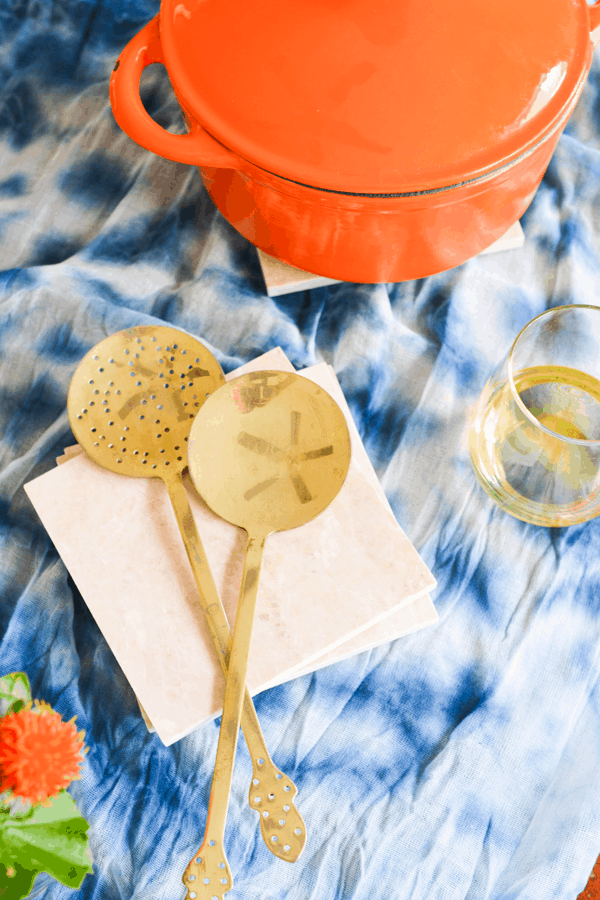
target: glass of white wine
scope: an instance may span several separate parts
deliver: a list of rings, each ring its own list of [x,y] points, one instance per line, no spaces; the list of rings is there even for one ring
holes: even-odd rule
[[[583,522],[600,515],[600,307],[585,305],[567,305],[550,309],[530,321],[517,336],[509,352],[488,381],[477,404],[470,433],[470,449],[473,468],[483,488],[503,509],[522,520],[544,526],[563,526]]]

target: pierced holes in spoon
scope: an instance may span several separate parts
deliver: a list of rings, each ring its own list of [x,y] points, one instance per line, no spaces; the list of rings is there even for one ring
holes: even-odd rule
[[[196,899],[196,893],[194,892],[190,892],[189,895],[192,900],[194,900],[195,897]]]
[[[260,783],[259,779],[255,778],[254,778],[252,783],[255,785],[258,785]]]
[[[207,877],[206,876],[203,880],[203,883],[207,885],[210,883],[210,879]]]
[[[196,876],[194,874],[190,874],[188,877],[188,881],[194,881]]]
[[[264,810],[262,813],[263,817],[267,818],[268,816],[269,818],[269,812],[268,810]]]
[[[285,791],[288,792],[291,790],[290,786],[289,785],[285,785],[284,788]]]
[[[213,847],[217,843],[213,840],[210,840],[209,842],[209,846]]]
[[[268,796],[269,800],[271,800],[271,801],[275,799],[275,795],[272,793],[271,792]]]
[[[280,780],[281,780],[283,776],[282,773],[277,773],[276,776],[277,779]]]
[[[286,823],[286,820],[282,819],[279,820],[279,825],[283,827]]]
[[[277,835],[273,835],[271,838],[271,841],[274,843],[278,842],[278,837]]]
[[[222,878],[221,880],[221,884],[227,884],[228,879],[226,878]]]
[[[262,758],[258,758],[257,760],[257,764],[261,766],[264,764],[264,759]]]
[[[290,806],[288,805],[284,805],[283,808],[285,812],[288,812],[290,810]]]
[[[287,845],[284,845],[283,849],[285,852],[289,852],[290,848],[291,849],[290,845],[286,844]]]
[[[255,803],[260,804],[262,802],[261,797],[258,796],[254,798]]]
[[[295,829],[295,834],[298,835],[302,834],[302,829],[298,828]]]
[[[203,858],[199,857],[195,859],[197,864],[201,864],[202,863],[202,859]]]
[[[219,864],[219,868],[223,869],[225,868],[225,864],[226,863],[222,862],[220,863]]]

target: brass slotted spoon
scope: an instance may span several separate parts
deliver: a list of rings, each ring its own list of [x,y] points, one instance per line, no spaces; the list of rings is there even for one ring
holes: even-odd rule
[[[189,864],[183,876],[190,900],[220,900],[234,884],[224,851],[224,831],[243,700],[243,690],[264,546],[268,534],[297,527],[321,513],[337,495],[347,475],[350,458],[350,439],[342,411],[326,392],[303,376],[272,371],[246,374],[222,386],[208,398],[192,424],[188,454],[190,474],[200,495],[216,514],[247,531],[248,539],[230,657],[221,726],[207,822],[202,846]],[[273,817],[273,795],[263,783],[256,787],[256,803],[266,821]],[[271,842],[278,843],[278,834],[272,833]]]
[[[187,442],[192,420],[208,396],[225,381],[216,359],[199,341],[176,329],[165,326],[139,326],[114,334],[100,342],[83,359],[73,376],[68,395],[69,419],[77,441],[98,464],[112,471],[130,476],[159,477],[166,484],[191,566],[209,629],[223,670],[226,676],[231,642],[230,630],[189,505],[181,474],[187,463]],[[255,799],[257,785],[274,797],[274,818],[260,817],[261,833],[268,848],[277,857],[293,863],[302,852],[306,839],[305,825],[292,801],[298,792],[295,786],[273,763],[268,753],[251,698],[246,689],[244,696],[242,725],[253,766],[249,798],[252,809],[261,810]]]

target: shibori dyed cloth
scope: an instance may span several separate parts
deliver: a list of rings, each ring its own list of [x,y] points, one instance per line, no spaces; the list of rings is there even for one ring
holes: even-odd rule
[[[523,524],[498,510],[474,481],[466,444],[468,414],[491,371],[523,324],[549,306],[575,302],[600,305],[600,64],[596,58],[585,92],[525,218],[525,248],[477,259],[442,275],[399,285],[338,285],[274,299],[266,296],[255,251],[215,212],[195,169],[161,159],[134,145],[115,125],[108,103],[108,74],[123,45],[158,11],[154,0],[3,0],[0,59],[0,671],[26,670],[34,692],[84,729],[89,747],[83,778],[69,789],[89,823],[95,874],[84,879],[82,898],[182,900],[182,873],[202,838],[218,730],[214,722],[167,749],[147,731],[130,688],[22,489],[25,482],[49,469],[72,439],[65,410],[68,384],[79,359],[104,336],[131,325],[166,322],[189,330],[212,349],[226,371],[279,344],[298,369],[325,360],[333,364],[398,520],[437,577],[438,625],[258,696],[257,709],[272,756],[300,788],[297,800],[310,832],[305,853],[294,866],[274,859],[264,846],[246,795],[252,768],[242,740],[236,768],[225,845],[235,880],[230,900],[575,900],[600,850],[600,520],[556,531]],[[163,126],[183,129],[164,71],[154,66],[142,79],[146,106]],[[46,892],[54,900],[71,895],[58,883]]]

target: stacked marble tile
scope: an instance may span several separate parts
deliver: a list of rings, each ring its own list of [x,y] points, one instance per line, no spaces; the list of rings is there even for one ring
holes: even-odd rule
[[[56,468],[28,483],[26,491],[139,700],[148,725],[168,746],[220,713],[225,685],[201,610],[193,578],[165,486],[159,479],[130,478],[101,469],[78,446],[67,449]],[[326,511],[301,528],[272,535],[267,543],[250,653],[247,683],[252,694],[434,623],[437,616],[429,595],[436,582],[396,521],[371,466],[332,368],[322,363],[301,372],[329,392],[345,412],[351,434],[352,462],[342,491]],[[245,532],[213,515],[186,479],[191,508],[229,621],[234,622],[245,547]],[[230,374],[228,379],[247,371],[263,369],[295,370],[278,348]]]

